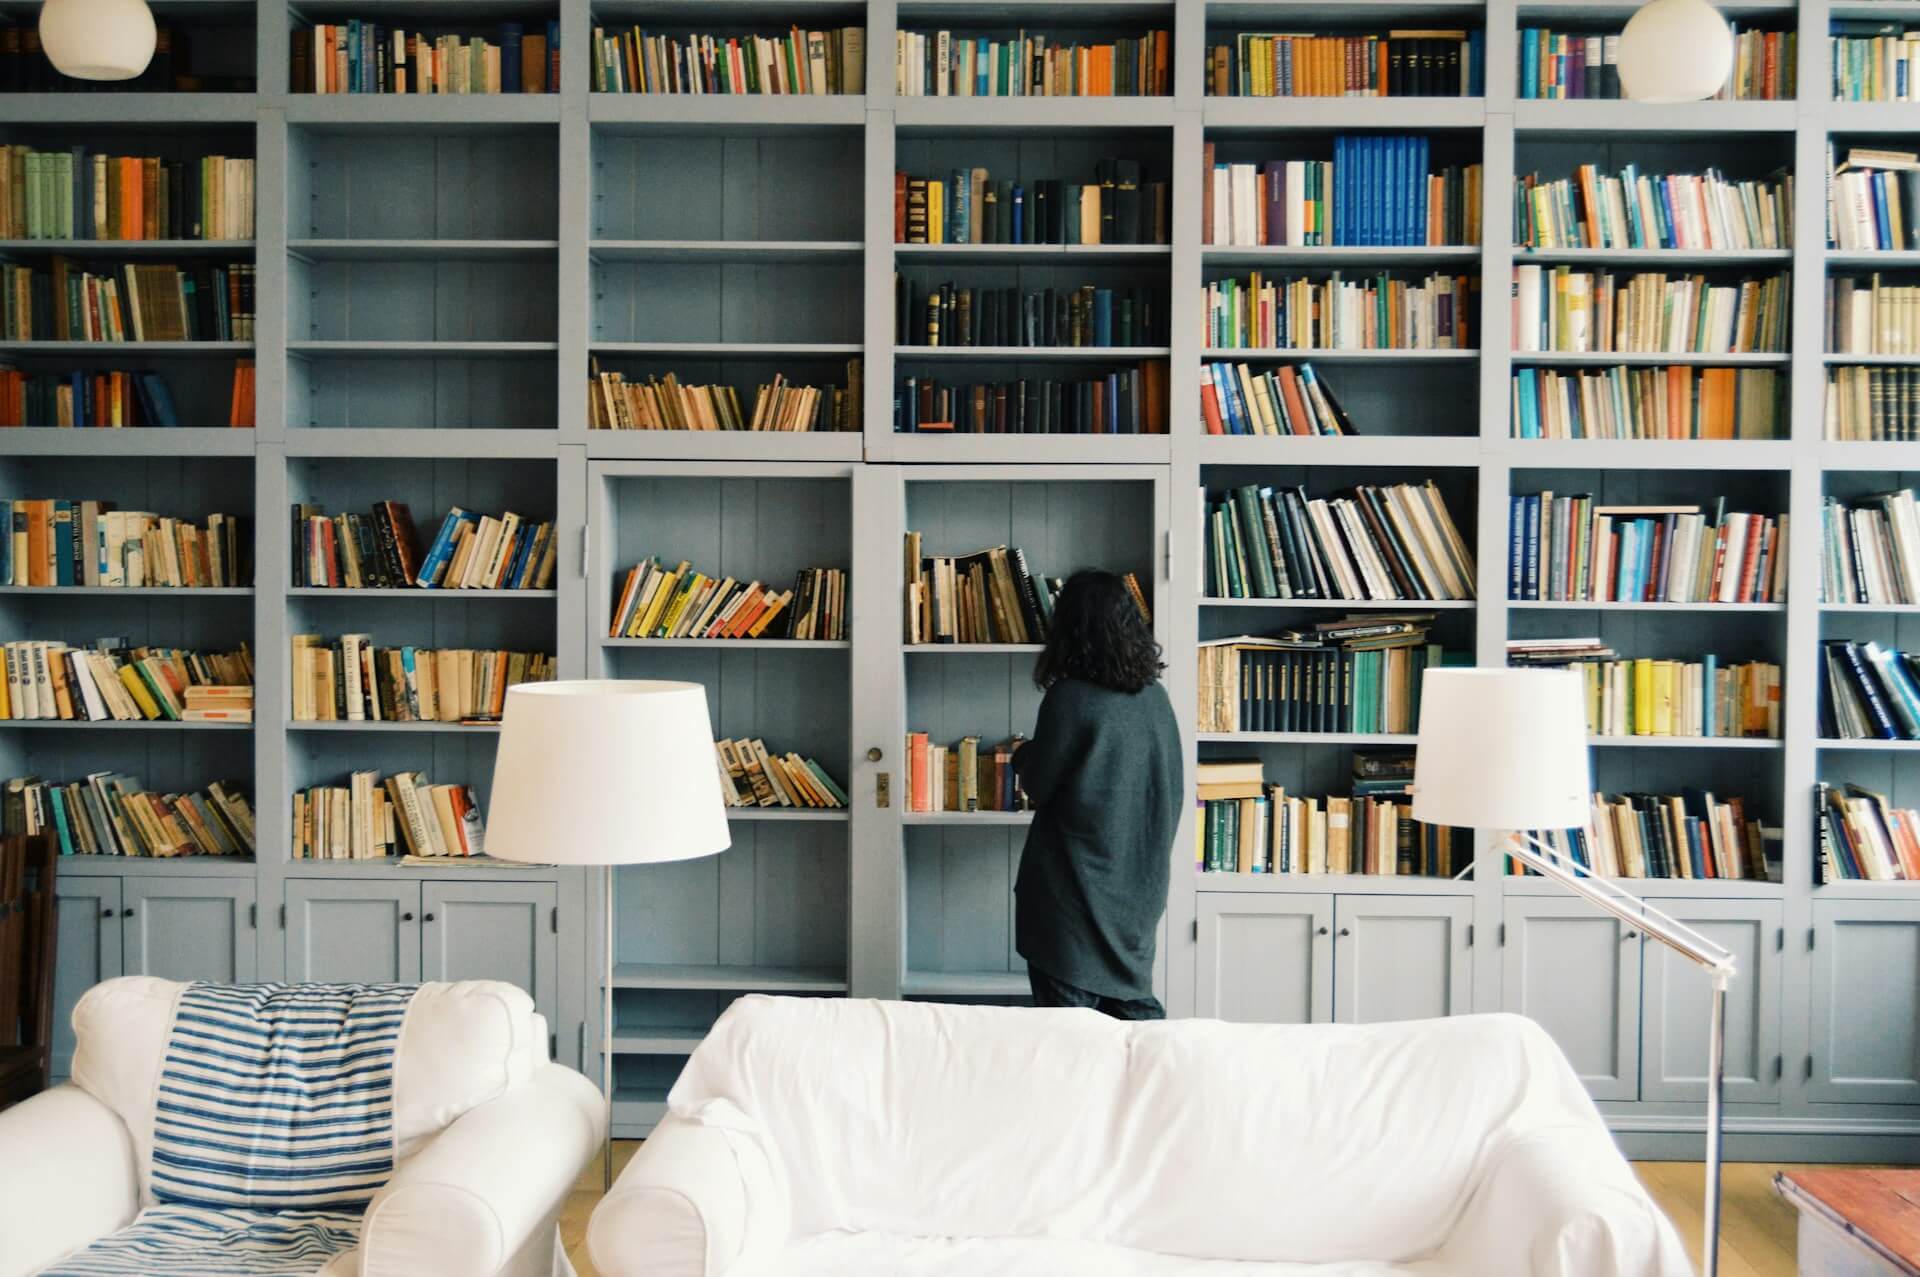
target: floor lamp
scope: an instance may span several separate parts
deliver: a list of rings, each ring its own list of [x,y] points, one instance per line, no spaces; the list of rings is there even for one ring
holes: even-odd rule
[[[604,924],[600,1052],[608,1122],[603,1157],[603,1186],[612,1183],[614,911],[614,873],[617,866],[682,860],[719,853],[731,845],[704,688],[691,682],[585,680],[516,685],[507,692],[488,815],[486,850],[504,860],[603,868]]]
[[[1703,1273],[1717,1276],[1726,990],[1735,972],[1734,956],[1726,949],[1563,855],[1528,830],[1586,828],[1590,815],[1587,725],[1582,683],[1568,670],[1451,668],[1427,670],[1422,685],[1412,815],[1426,824],[1508,830],[1504,853],[1700,966],[1712,980],[1708,1070]]]

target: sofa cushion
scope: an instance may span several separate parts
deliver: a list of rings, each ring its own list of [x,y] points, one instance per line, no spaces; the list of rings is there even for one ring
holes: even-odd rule
[[[889,1277],[1125,1277],[1495,1277],[1491,1274],[1449,1273],[1430,1266],[1403,1267],[1370,1262],[1356,1262],[1325,1265],[1284,1262],[1246,1262],[1194,1259],[1065,1238],[972,1238],[912,1237],[889,1234],[832,1232],[799,1239],[788,1246],[765,1271],[785,1277],[845,1277],[849,1274],[885,1274]]]
[[[165,1205],[146,1210],[131,1224],[42,1271],[40,1277],[215,1277],[220,1273],[239,1277],[310,1277],[357,1243],[360,1222],[358,1213],[305,1212],[285,1214]]]

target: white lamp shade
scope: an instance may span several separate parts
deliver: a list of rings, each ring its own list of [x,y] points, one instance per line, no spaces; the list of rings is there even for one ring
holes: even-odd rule
[[[583,680],[518,685],[507,692],[488,817],[486,851],[501,859],[563,865],[617,865],[681,860],[720,852],[731,844],[704,688],[691,682]]]
[[[55,68],[68,77],[100,81],[127,80],[144,73],[155,51],[157,34],[153,15],[143,0],[44,0],[38,25],[43,50]]]
[[[1704,0],[1650,0],[1635,13],[1620,35],[1618,70],[1623,94],[1631,100],[1653,103],[1676,103],[1702,100],[1714,96],[1725,83],[1733,65],[1733,39],[1726,19]]]
[[[1414,819],[1433,824],[1510,830],[1584,828],[1589,821],[1589,767],[1582,683],[1570,670],[1437,668],[1426,671],[1422,685],[1413,810]]]

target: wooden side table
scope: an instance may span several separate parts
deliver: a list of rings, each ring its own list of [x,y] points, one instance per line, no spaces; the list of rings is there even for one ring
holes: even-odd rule
[[[1801,1277],[1920,1277],[1920,1170],[1895,1170],[1862,1168],[1781,1172],[1775,1176],[1775,1187],[1798,1211],[1798,1270]]]

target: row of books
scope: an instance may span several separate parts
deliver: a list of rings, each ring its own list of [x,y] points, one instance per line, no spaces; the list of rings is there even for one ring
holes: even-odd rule
[[[1517,368],[1512,375],[1511,436],[1524,439],[1774,439],[1784,421],[1785,378],[1774,368],[1705,368],[1683,365],[1652,367],[1618,365],[1591,369]]]
[[[1829,177],[1827,194],[1828,246],[1845,251],[1892,251],[1920,249],[1920,153],[1882,148],[1850,147],[1846,161],[1835,164],[1836,149],[1830,142],[1828,150]]]
[[[128,341],[253,341],[255,268],[249,265],[177,267],[165,264],[126,263],[99,271],[84,270],[67,257],[55,256],[48,268],[0,263],[0,340],[25,341],[123,342]]]
[[[67,372],[35,372],[0,363],[0,427],[91,428],[179,427],[183,424],[166,375],[152,370],[75,369]],[[250,428],[254,423],[254,361],[238,359],[235,363],[228,408],[228,427]]]
[[[146,512],[113,510],[106,501],[53,499],[0,500],[0,518],[11,534],[0,541],[0,583],[31,587],[192,588],[237,587],[251,584],[251,543],[236,515],[209,514],[204,525]]]
[[[1729,283],[1712,283],[1705,275],[1671,276],[1664,272],[1617,273],[1524,263],[1516,265],[1513,287],[1514,350],[1521,352],[1633,353],[1775,353],[1787,350],[1790,330],[1790,277],[1787,273]]]
[[[791,751],[783,755],[769,752],[761,739],[741,739],[735,740],[721,739],[715,743],[724,803],[727,807],[782,808],[829,810],[844,809],[849,804],[845,793],[818,762]]]
[[[744,411],[739,394],[732,385],[683,385],[672,372],[640,384],[615,371],[602,371],[594,360],[588,384],[589,428],[628,430],[744,430],[840,432],[861,430],[863,385],[862,362],[858,358],[848,361],[845,387],[797,385],[782,374],[756,387],[751,413]]]
[[[194,793],[166,793],[148,790],[136,776],[102,770],[75,782],[48,782],[33,776],[11,778],[5,785],[3,828],[7,835],[53,834],[61,855],[107,855],[133,857],[173,857],[199,855],[251,856],[255,849],[255,821],[250,806],[236,781],[217,781]]]
[[[1865,20],[1829,19],[1830,92],[1834,101],[1920,102],[1920,29],[1910,29],[1902,23]]]
[[[1221,245],[1350,246],[1462,246],[1478,244],[1483,175],[1479,164],[1432,166],[1428,138],[1408,135],[1340,135],[1333,138],[1332,159],[1271,160],[1264,164],[1216,162],[1214,142],[1205,143],[1202,224],[1206,243]]]
[[[1423,484],[1357,485],[1348,496],[1308,498],[1304,484],[1292,488],[1246,485],[1214,495],[1202,491],[1202,505],[1208,514],[1206,581],[1209,598],[1308,598],[1364,600],[1472,600],[1475,596],[1474,557],[1452,518],[1439,488],[1430,480]]]
[[[1196,867],[1200,872],[1382,875],[1452,877],[1472,863],[1471,831],[1416,822],[1411,816],[1412,753],[1381,754],[1354,752],[1352,791],[1348,796],[1304,797],[1267,782],[1259,759],[1202,760],[1197,767]]]
[[[899,97],[1166,96],[1172,94],[1171,37],[1167,30],[1150,30],[1137,37],[1117,37],[1106,43],[1081,43],[1020,30],[1006,39],[942,30],[896,32],[895,93]]]
[[[1832,275],[1826,280],[1825,319],[1825,350],[1837,354],[1920,354],[1920,285],[1883,283],[1883,277],[1877,272],[1865,278]]]
[[[296,634],[291,638],[292,712],[293,721],[426,721],[460,723],[498,723],[507,689],[520,683],[548,681],[555,677],[555,659],[550,654],[496,650],[375,647],[367,634],[346,634],[329,644],[315,634]]]
[[[1570,32],[1524,27],[1519,32],[1519,69],[1518,96],[1524,99],[1617,99],[1622,97],[1618,73],[1619,35],[1614,33]],[[1734,58],[1727,82],[1715,96],[1724,100],[1791,100],[1797,92],[1797,34],[1792,31],[1741,30],[1733,23]]]
[[[91,153],[83,146],[43,152],[24,144],[0,144],[0,239],[99,240],[103,241],[252,239],[254,232],[254,159],[214,155],[179,160]]]
[[[912,376],[905,378],[895,397],[894,430],[899,433],[1025,434],[1166,434],[1166,362],[1152,360],[1088,377],[1023,378],[996,382],[947,382],[935,377]]]
[[[292,802],[292,858],[296,860],[379,860],[405,854],[420,857],[468,857],[484,854],[484,818],[472,790],[464,784],[432,784],[423,773],[402,771],[382,779],[377,769],[352,772],[345,786],[314,786],[294,791]]]
[[[1838,787],[1816,782],[1814,803],[1817,853],[1814,868],[1816,885],[1843,880],[1892,881],[1920,881],[1920,812],[1894,806],[1886,796],[1851,784]]]
[[[1323,378],[1306,362],[1254,372],[1247,364],[1203,363],[1200,378],[1201,414],[1207,433],[1214,435],[1351,435],[1359,433]]]
[[[1920,442],[1920,366],[1829,366],[1823,409],[1823,433],[1828,440]]]
[[[1596,165],[1584,164],[1573,178],[1547,180],[1534,172],[1515,182],[1513,243],[1520,249],[1608,248],[1700,250],[1784,249],[1792,247],[1794,177],[1784,170],[1765,180],[1730,180],[1713,167],[1700,174],[1649,174],[1628,163],[1616,174],[1601,173]]]
[[[1705,789],[1689,788],[1678,794],[1622,793],[1593,795],[1590,822],[1586,829],[1534,831],[1560,855],[1600,877],[1624,878],[1769,880],[1764,833],[1758,818],[1748,818],[1745,801],[1737,796],[1722,801]]]
[[[1391,29],[1383,33],[1296,34],[1239,33],[1231,43],[1209,47],[1204,82],[1209,96],[1274,97],[1476,97],[1484,95],[1485,39],[1483,31],[1435,29]]]
[[[650,34],[637,26],[610,34],[596,25],[593,32],[593,87],[594,92],[705,95],[862,94],[866,86],[865,29],[858,26],[817,30],[794,28],[776,35]]]
[[[1272,637],[1243,636],[1202,642],[1198,654],[1198,731],[1204,733],[1277,732],[1364,734],[1410,734],[1417,729],[1422,678],[1426,669],[1473,664],[1471,652],[1449,652],[1425,639],[1432,616],[1408,614],[1389,618],[1350,618]],[[1376,637],[1379,630],[1394,630],[1392,634]]]
[[[124,81],[83,80],[59,73],[44,54],[37,26],[9,18],[10,25],[0,25],[0,93],[202,92],[255,93],[258,81],[250,74],[214,74],[198,71],[191,56],[189,33],[176,27],[157,26],[153,55],[140,74]],[[249,73],[255,62],[248,56],[243,64]]]
[[[117,721],[251,721],[253,666],[246,644],[231,653],[157,647],[132,647],[117,639],[100,641],[92,647],[71,646],[59,640],[18,640],[2,644],[6,680],[0,690],[0,720]]]
[[[1169,244],[1170,216],[1166,182],[1144,180],[1139,160],[1105,157],[1095,162],[1093,180],[1029,179],[1023,182],[993,178],[986,167],[952,168],[945,179],[895,172],[895,240],[904,244],[1029,244],[1096,245]]]
[[[1089,283],[1076,288],[962,287],[949,282],[926,288],[905,274],[895,273],[895,341],[900,346],[949,347],[1125,347],[1166,343],[1165,305],[1151,288],[1109,288]]]
[[[1350,279],[1337,270],[1327,277],[1267,277],[1257,271],[1243,279],[1223,279],[1202,286],[1204,343],[1212,349],[1466,349],[1475,346],[1480,286],[1479,276],[1432,273],[1417,282],[1395,278],[1384,272],[1362,279]]]
[[[995,745],[984,747],[979,736],[965,736],[952,745],[933,744],[927,731],[908,732],[905,742],[906,774],[905,810],[911,813],[950,812],[1006,812],[1031,810],[1031,804],[1017,777],[1012,758],[1025,739],[1017,735]]]
[[[1828,494],[1822,501],[1822,603],[1904,605],[1920,604],[1920,502],[1911,488],[1844,500]]]
[[[1728,511],[1723,497],[1715,500],[1710,514],[1698,505],[1622,505],[1599,503],[1589,494],[1559,495],[1548,491],[1510,497],[1508,599],[1519,601],[1702,603],[1767,603],[1785,600],[1788,515],[1774,517]]]
[[[1826,739],[1920,740],[1920,653],[1899,650],[1871,640],[1862,642],[1836,638],[1821,640],[1820,733]]]
[[[630,568],[613,608],[608,638],[728,640],[758,638],[841,641],[847,639],[847,572],[837,568],[800,568],[790,589],[781,591],[756,579],[744,582],[732,576],[715,576],[693,570],[688,560],[668,570],[657,557],[649,557]]]
[[[1509,639],[1506,653],[1510,666],[1570,667],[1584,680],[1589,734],[1600,736],[1634,736],[1779,739],[1781,666],[1763,661],[1724,663],[1712,653],[1698,661],[1646,658],[1617,659],[1614,651],[1598,638]]]
[[[296,587],[350,588],[551,589],[556,557],[552,521],[532,521],[510,511],[498,516],[478,514],[456,506],[450,509],[424,555],[420,552],[411,513],[405,503],[382,501],[364,515],[349,513],[328,517],[319,506],[300,502],[292,507],[294,555],[291,584]]]
[[[291,32],[290,92],[321,94],[508,94],[558,92],[562,62],[559,21],[551,20],[531,34],[518,22],[501,23],[495,39],[465,34],[435,34],[398,28],[368,20],[350,19],[343,23],[321,24]]]

